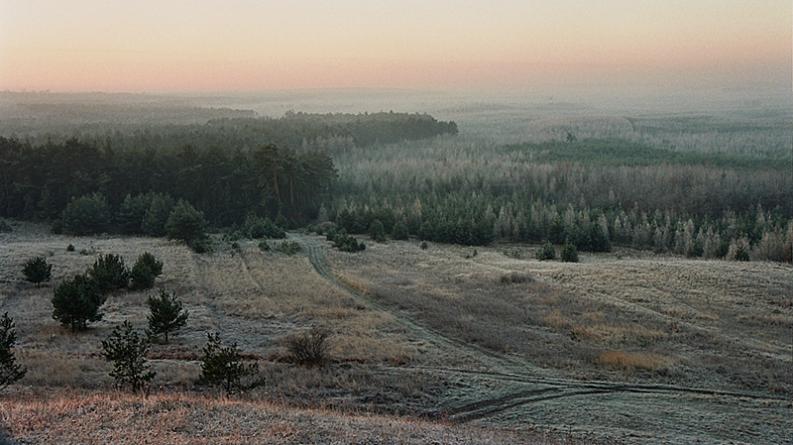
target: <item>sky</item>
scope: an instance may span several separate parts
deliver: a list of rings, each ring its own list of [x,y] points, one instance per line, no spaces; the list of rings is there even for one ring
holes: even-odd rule
[[[790,89],[793,51],[793,0],[312,0],[0,0],[0,90],[167,92],[235,92],[317,88],[514,89],[566,87],[695,88],[706,85],[722,88],[764,86]]]

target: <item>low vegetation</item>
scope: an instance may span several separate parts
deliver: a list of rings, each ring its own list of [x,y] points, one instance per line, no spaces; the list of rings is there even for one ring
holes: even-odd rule
[[[330,333],[327,329],[315,326],[309,330],[292,336],[287,341],[288,357],[291,362],[304,366],[322,366],[328,361],[329,341]]]
[[[566,243],[562,246],[561,253],[561,260],[564,262],[572,262],[574,263],[579,261],[577,249],[575,245],[571,243]]]
[[[228,395],[242,388],[244,378],[251,376],[256,373],[258,367],[256,363],[245,363],[236,342],[224,346],[218,333],[207,333],[207,342],[203,349],[203,355],[201,359],[201,374],[199,384],[221,387]]]
[[[22,271],[26,280],[32,283],[37,284],[50,280],[51,277],[52,265],[48,264],[44,257],[38,256],[26,261]]]
[[[552,260],[556,259],[556,250],[553,244],[546,242],[536,253],[536,258],[541,261]]]
[[[130,288],[134,290],[140,290],[152,288],[157,277],[161,275],[163,266],[162,262],[156,259],[152,254],[146,252],[139,256],[130,272]]]
[[[169,340],[169,334],[182,328],[187,324],[187,320],[189,316],[189,312],[183,309],[182,302],[176,298],[175,293],[162,290],[158,297],[152,296],[148,297],[147,302],[150,312],[148,319],[148,335],[155,337],[162,335],[166,344]]]
[[[52,302],[53,309],[52,318],[58,321],[63,325],[68,327],[75,332],[87,329],[89,323],[101,320],[103,316],[99,309],[105,303],[105,297],[91,278],[86,275],[76,275],[64,281],[55,287]]]
[[[343,230],[330,229],[327,234],[326,239],[332,242],[335,248],[345,252],[359,252],[366,249],[366,245],[362,242],[358,241],[355,237],[349,235]]]
[[[107,339],[102,342],[103,357],[112,364],[113,369],[110,373],[118,388],[128,388],[134,392],[140,391],[155,377],[156,373],[151,371],[145,355],[149,349],[149,342],[146,336],[138,333],[128,321],[124,321],[122,325],[115,328]]]
[[[273,245],[273,250],[288,255],[294,255],[302,250],[300,244],[294,241],[284,241]]]
[[[103,294],[127,288],[129,284],[130,274],[121,255],[109,254],[98,256],[92,267],[87,270],[87,276],[93,283],[99,292]]]
[[[17,339],[16,331],[14,322],[9,316],[6,311],[0,319],[0,390],[23,378],[28,370],[25,367],[17,362],[17,360],[14,349]]]

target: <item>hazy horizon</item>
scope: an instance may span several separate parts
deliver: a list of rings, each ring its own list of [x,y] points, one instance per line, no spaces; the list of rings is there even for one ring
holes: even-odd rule
[[[288,90],[375,89],[466,91],[548,91],[571,90],[636,91],[682,90],[696,88],[759,88],[788,91],[791,87],[793,6],[787,1],[766,1],[761,6],[738,0],[688,2],[611,0],[586,6],[570,0],[552,3],[535,1],[463,2],[370,2],[347,0],[326,4],[298,1],[289,4],[240,0],[225,2],[106,2],[91,0],[70,2],[67,10],[50,0],[0,0],[0,90],[54,91],[61,92],[234,93]]]

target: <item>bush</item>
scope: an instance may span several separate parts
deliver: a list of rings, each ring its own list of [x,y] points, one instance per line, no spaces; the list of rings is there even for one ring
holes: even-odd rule
[[[16,357],[14,351],[15,344],[17,339],[14,321],[10,318],[6,311],[0,319],[0,390],[19,380],[25,375],[27,371],[25,367],[16,363]]]
[[[94,194],[72,199],[63,211],[61,217],[62,228],[65,232],[77,235],[85,235],[99,233],[103,232],[107,230],[110,222],[110,210],[106,199],[102,194],[94,193]]]
[[[291,362],[304,366],[322,366],[327,362],[329,345],[327,341],[330,336],[329,330],[317,327],[314,327],[310,330],[291,337],[287,340],[288,357]]]
[[[148,339],[143,335],[139,335],[128,321],[124,321],[120,327],[115,327],[109,337],[102,342],[103,357],[114,365],[109,375],[114,378],[117,387],[129,386],[132,391],[136,392],[144,388],[144,386],[154,378],[155,373],[150,370],[145,356],[149,348]]]
[[[199,254],[203,254],[212,251],[213,245],[209,237],[203,237],[205,238],[198,239],[188,243],[188,247],[192,248],[192,251]]]
[[[428,243],[426,241],[422,241],[420,244],[420,249],[425,250],[428,248]]]
[[[163,290],[158,297],[151,296],[146,300],[150,310],[148,318],[149,332],[149,336],[156,336],[163,335],[166,344],[169,340],[169,334],[185,326],[190,313],[182,308],[182,303],[176,298],[174,293],[169,293]]]
[[[285,241],[275,245],[274,250],[289,255],[294,255],[302,250],[300,244],[294,241]]]
[[[208,340],[203,350],[203,356],[201,362],[201,373],[199,384],[215,386],[221,386],[228,394],[242,387],[242,378],[254,374],[257,369],[256,363],[247,365],[243,363],[241,353],[236,343],[229,346],[223,346],[218,333],[207,333]]]
[[[159,261],[151,254],[147,252],[139,256],[130,273],[130,277],[131,281],[130,288],[136,290],[148,289],[153,287],[156,277],[162,274],[163,263]]]
[[[206,237],[204,230],[206,225],[203,213],[195,209],[192,205],[182,199],[173,209],[168,218],[166,225],[166,231],[169,238],[185,241],[190,246]]]
[[[349,252],[357,252],[365,250],[366,247],[364,243],[359,241],[355,238],[343,232],[340,232],[333,236],[332,239],[335,247],[342,251]]]
[[[286,238],[286,232],[280,227],[276,225],[268,218],[263,219],[252,215],[249,215],[246,219],[244,226],[244,229],[248,236],[253,239],[264,238],[281,239]]]
[[[88,275],[94,282],[99,292],[106,293],[128,287],[130,274],[121,256],[112,254],[107,254],[98,257],[93,265],[88,271]]]
[[[76,275],[70,280],[66,280],[55,288],[52,300],[53,310],[52,317],[63,325],[70,327],[73,332],[87,329],[88,322],[100,321],[103,315],[98,311],[105,300],[92,280],[84,275]]]
[[[536,254],[536,258],[541,261],[548,260],[552,260],[556,258],[556,252],[554,246],[550,242],[546,242],[542,247]]]
[[[48,264],[43,256],[35,257],[29,260],[24,264],[23,271],[26,280],[33,283],[38,284],[45,281],[49,281],[51,277],[51,273],[52,265]]]
[[[375,218],[370,225],[369,230],[369,234],[372,239],[377,242],[386,242],[385,229],[381,221]]]
[[[148,252],[145,252],[141,255],[140,255],[136,261],[136,264],[140,263],[146,266],[157,276],[161,275],[163,270],[163,263],[157,259],[154,255]]]
[[[67,252],[74,252],[75,250],[75,249],[74,245],[70,244],[69,244],[66,249]]]
[[[562,248],[561,255],[561,260],[564,262],[579,262],[578,253],[575,245],[570,243],[565,243]]]
[[[262,240],[258,245],[259,249],[263,251],[270,251],[271,249],[270,245],[264,240]]]
[[[395,240],[405,240],[409,239],[409,231],[407,226],[404,221],[400,220],[393,225],[391,236]]]

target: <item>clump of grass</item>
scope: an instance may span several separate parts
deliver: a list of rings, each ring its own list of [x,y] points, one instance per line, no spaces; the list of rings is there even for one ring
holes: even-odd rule
[[[629,371],[637,370],[658,371],[667,368],[674,361],[669,357],[651,353],[637,353],[622,351],[607,351],[600,354],[595,361],[598,365],[611,367]]]
[[[505,285],[526,283],[530,283],[535,281],[533,277],[528,274],[524,273],[516,272],[511,272],[501,276],[499,280],[500,283]]]

